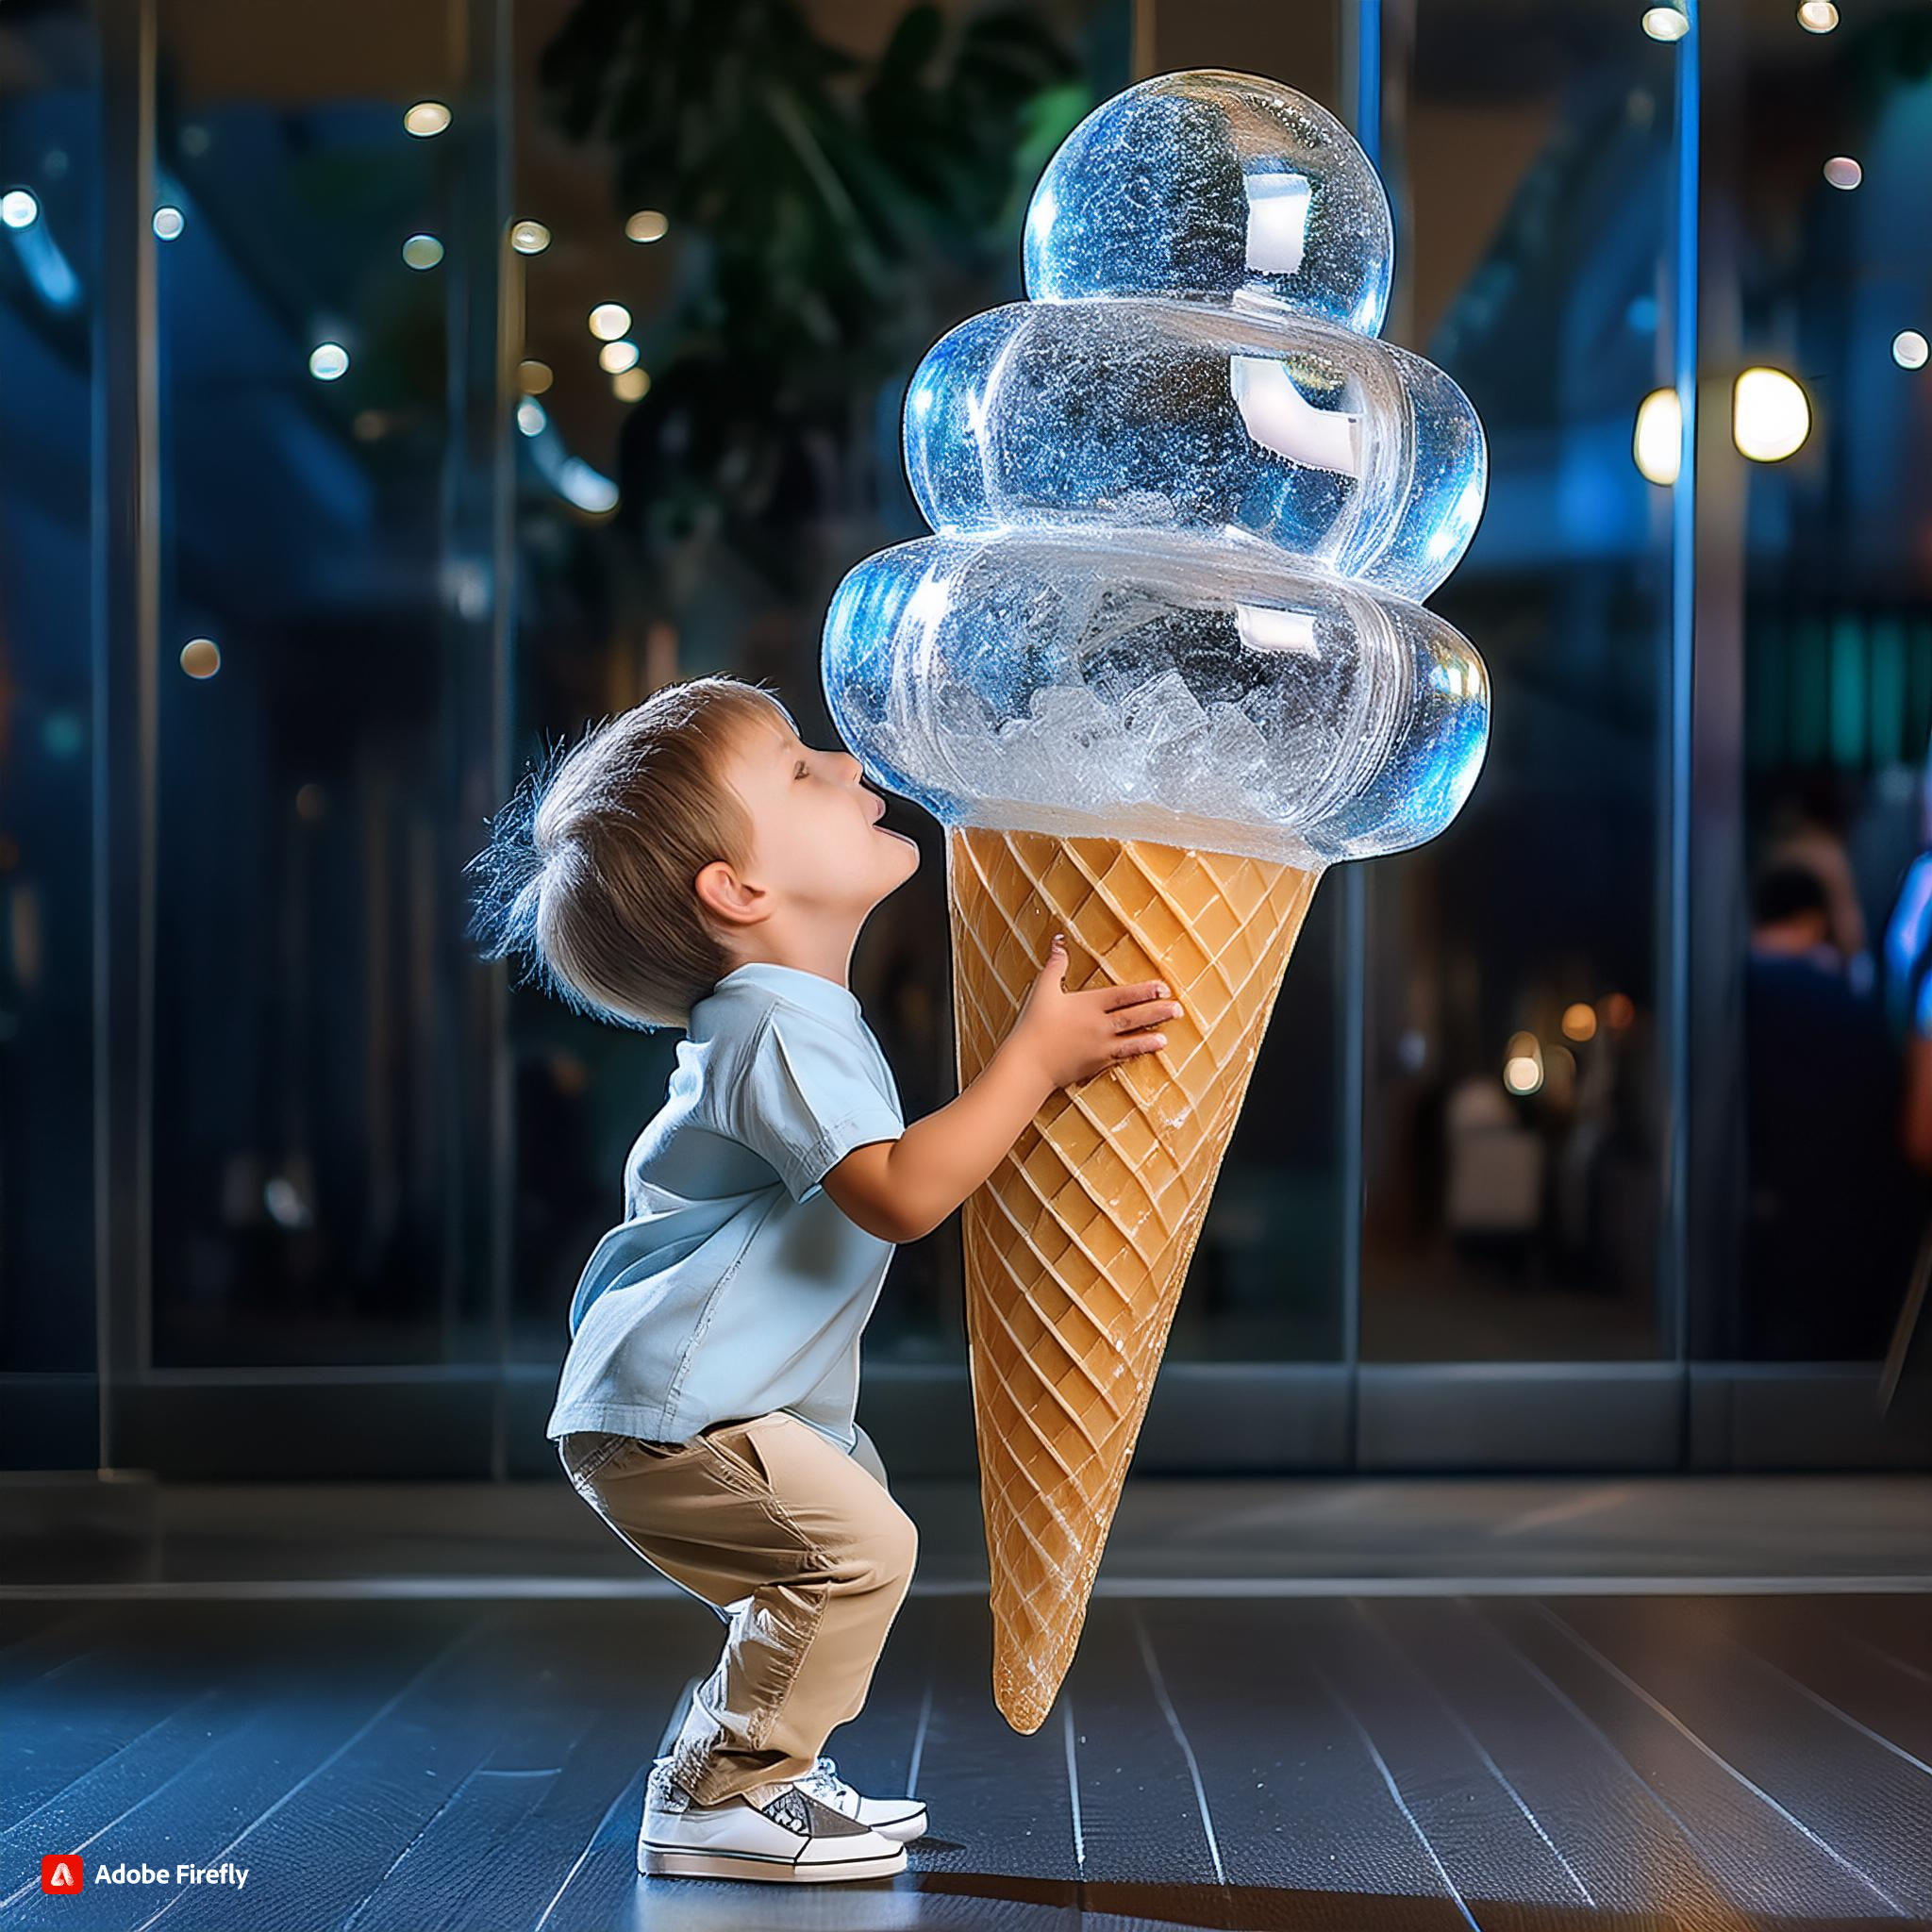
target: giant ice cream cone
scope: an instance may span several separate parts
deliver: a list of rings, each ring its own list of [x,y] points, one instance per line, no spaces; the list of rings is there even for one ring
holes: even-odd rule
[[[933,535],[876,553],[846,574],[826,614],[822,670],[832,718],[874,781],[924,804],[946,827],[959,1080],[971,1082],[1010,1027],[1058,930],[1070,941],[1066,988],[1161,979],[1185,1007],[1163,1048],[1054,1095],[963,1209],[968,1337],[995,1635],[994,1698],[1018,1730],[1041,1724],[1068,1670],[1194,1247],[1302,919],[1325,867],[1420,844],[1448,825],[1473,787],[1488,739],[1488,676],[1469,641],[1421,603],[1463,555],[1482,509],[1487,451],[1474,409],[1441,370],[1377,339],[1392,268],[1388,199],[1360,148],[1325,109],[1266,78],[1211,70],[1158,76],[1104,102],[1067,137],[1034,191],[1024,230],[1026,299],[966,319],[932,347],[913,375],[903,418],[907,473]]]
[[[1212,1189],[1245,1095],[1250,1074],[1319,872],[1162,843],[955,827],[948,836],[948,890],[959,1084],[973,1080],[1009,1030],[1058,931],[1068,939],[1067,991],[1162,978],[1185,1010],[1162,1027],[1168,1045],[1053,1096],[963,1211],[966,1311],[985,1529],[991,1562],[994,1700],[1016,1730],[1032,1733],[1045,1718],[1076,1649],[1091,1589]]]

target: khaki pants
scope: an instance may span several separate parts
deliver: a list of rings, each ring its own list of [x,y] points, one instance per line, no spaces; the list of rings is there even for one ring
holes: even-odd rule
[[[847,1456],[797,1418],[775,1410],[748,1420],[721,1423],[684,1443],[661,1443],[599,1431],[570,1432],[558,1440],[559,1457],[575,1489],[621,1538],[656,1568],[711,1606],[730,1625],[719,1664],[696,1692],[671,1752],[673,1775],[706,1806],[741,1794],[758,1806],[812,1770],[831,1730],[861,1710],[875,1665],[911,1579],[917,1550],[917,1527],[891,1497],[876,1452],[861,1429],[857,1455]]]

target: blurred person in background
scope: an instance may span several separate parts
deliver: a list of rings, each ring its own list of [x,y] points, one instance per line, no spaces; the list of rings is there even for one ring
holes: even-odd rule
[[[1901,1074],[1876,999],[1855,985],[1835,934],[1830,889],[1810,866],[1779,856],[1760,871],[1753,890],[1751,940],[1745,971],[1746,1123],[1748,1191],[1744,1276],[1749,1353],[1761,1357],[1865,1359],[1879,1356],[1906,1283],[1923,1217],[1923,1192],[1905,1162],[1900,1139]]]
[[[1791,796],[1774,808],[1760,848],[1759,865],[1764,872],[1788,865],[1805,868],[1816,877],[1824,895],[1825,939],[1840,954],[1849,984],[1860,993],[1873,990],[1876,968],[1870,952],[1866,923],[1842,827],[1842,809],[1837,799],[1824,790],[1810,786],[1802,796]]]

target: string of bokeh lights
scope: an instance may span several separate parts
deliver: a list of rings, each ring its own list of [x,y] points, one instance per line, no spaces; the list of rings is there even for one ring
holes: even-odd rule
[[[566,499],[591,515],[607,515],[617,507],[616,486],[581,459],[563,454],[546,411],[529,401],[552,388],[556,374],[548,363],[525,356],[518,364],[518,387],[524,401],[515,414],[519,428],[531,441],[540,471]],[[623,304],[608,302],[594,306],[589,316],[590,332],[599,344],[598,361],[618,401],[631,405],[647,394],[651,377],[641,365],[640,345],[629,337],[633,317]],[[418,139],[431,140],[448,131],[456,118],[446,103],[422,99],[407,108],[402,116],[405,132]],[[346,344],[332,339],[315,342],[308,355],[308,373],[317,381],[337,382],[348,372],[352,359]],[[546,224],[525,216],[510,223],[508,238],[513,253],[525,258],[540,256],[550,248],[554,236]],[[424,274],[440,266],[446,257],[443,242],[432,233],[417,232],[405,239],[401,252],[406,267]],[[626,239],[644,245],[658,242],[669,232],[669,220],[659,210],[644,209],[633,213],[624,225]],[[169,240],[182,231],[179,210],[171,210],[175,218],[164,235],[159,212],[155,232]]]

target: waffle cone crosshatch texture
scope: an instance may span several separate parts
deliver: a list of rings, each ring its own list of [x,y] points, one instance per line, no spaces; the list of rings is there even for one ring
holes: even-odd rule
[[[1016,1730],[1033,1732],[1048,1714],[1077,1647],[1092,1586],[1208,1203],[1278,991],[1321,874],[1269,861],[1164,844],[954,826],[947,837],[948,886],[958,1082],[971,1082],[1009,1030],[1058,931],[1068,941],[1067,991],[1160,978],[1185,1009],[1161,1026],[1169,1045],[1053,1095],[962,1211],[968,1347],[991,1579],[995,1703]]]

